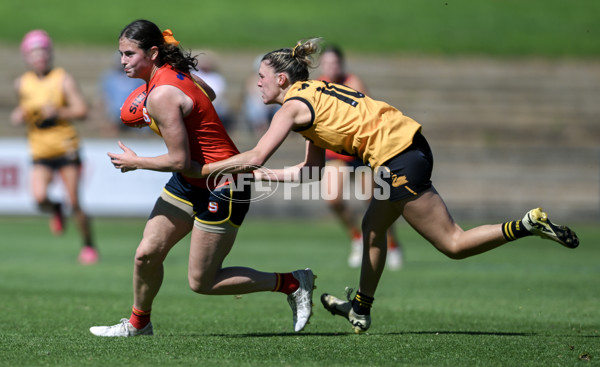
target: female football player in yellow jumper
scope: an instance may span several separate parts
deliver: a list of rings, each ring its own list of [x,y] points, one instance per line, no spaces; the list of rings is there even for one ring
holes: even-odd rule
[[[508,221],[502,224],[484,225],[465,231],[453,220],[444,202],[430,181],[433,164],[432,153],[418,123],[385,102],[374,100],[362,93],[342,85],[308,79],[313,54],[318,52],[320,38],[299,42],[292,48],[283,48],[268,53],[262,58],[257,85],[261,89],[264,103],[275,103],[283,105],[275,115],[268,130],[253,149],[221,161],[202,165],[194,164],[189,174],[205,177],[214,172],[237,173],[265,163],[285,139],[290,131],[295,131],[306,138],[305,160],[295,166],[273,171],[270,177],[263,177],[263,171],[255,171],[255,179],[300,180],[311,171],[303,167],[323,167],[325,149],[358,157],[375,171],[381,195],[375,195],[369,205],[362,222],[364,250],[358,291],[352,300],[347,291],[348,302],[324,293],[320,298],[326,310],[349,319],[355,332],[365,332],[371,324],[370,311],[386,258],[386,230],[401,215],[419,233],[442,253],[453,259],[462,259],[485,252],[522,237],[534,235],[553,240],[569,248],[575,248],[580,244],[576,234],[567,227],[553,224],[539,207],[528,211],[522,220]]]
[[[25,35],[21,44],[21,52],[30,69],[15,81],[15,87],[18,93],[19,103],[11,115],[11,122],[16,125],[25,124],[33,163],[31,176],[33,196],[40,210],[53,213],[50,224],[54,234],[62,234],[64,225],[63,212],[61,203],[51,201],[48,196],[48,186],[52,181],[54,174],[58,172],[64,184],[73,215],[83,240],[83,247],[79,255],[79,261],[84,264],[94,264],[98,259],[98,254],[93,242],[88,218],[81,207],[78,193],[81,174],[81,160],[79,154],[79,136],[71,121],[84,118],[88,111],[86,102],[74,78],[63,69],[52,65],[52,40],[44,30],[33,30]]]

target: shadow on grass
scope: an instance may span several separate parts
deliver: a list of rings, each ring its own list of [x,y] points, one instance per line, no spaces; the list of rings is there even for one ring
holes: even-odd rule
[[[367,333],[364,335],[470,335],[479,336],[483,335],[492,336],[521,336],[525,337],[532,336],[540,336],[540,334],[534,333],[510,332],[497,332],[475,331],[406,331],[404,332],[374,333]],[[226,334],[208,334],[203,336],[238,338],[253,337],[288,337],[311,336],[339,336],[358,335],[352,332],[341,332],[307,333],[303,332],[299,333],[293,333],[289,332],[281,333],[268,333],[263,333]],[[189,336],[201,336],[203,335],[197,334]]]
[[[296,337],[326,337],[355,336],[359,337],[363,335],[367,337],[370,335],[377,336],[391,336],[414,335],[461,335],[484,336],[517,337],[539,337],[552,336],[571,337],[594,338],[600,338],[600,334],[588,335],[576,334],[570,335],[559,335],[530,332],[512,332],[490,331],[470,331],[448,330],[441,330],[437,331],[404,331],[379,333],[375,332],[369,332],[362,334],[356,334],[352,332],[299,332],[301,333],[287,332],[276,333],[270,332],[264,332],[233,334],[214,333],[206,334],[199,333],[179,334],[161,334],[160,337],[211,337],[230,338],[234,339],[239,338],[249,338]]]

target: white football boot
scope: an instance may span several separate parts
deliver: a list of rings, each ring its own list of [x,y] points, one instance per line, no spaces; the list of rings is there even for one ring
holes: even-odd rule
[[[303,270],[292,271],[292,275],[299,281],[299,288],[294,292],[287,296],[287,300],[293,312],[293,321],[294,331],[297,332],[301,331],[309,321],[309,320],[312,315],[312,297],[313,289],[315,289],[314,281],[316,277],[310,268]]]
[[[95,326],[90,328],[90,332],[96,336],[111,337],[129,337],[143,335],[153,335],[153,330],[152,323],[150,323],[141,329],[137,329],[131,324],[127,318],[122,318],[119,324],[114,325],[110,326]]]
[[[387,268],[393,271],[400,270],[403,266],[404,261],[403,256],[403,252],[401,248],[400,247],[396,247],[392,249],[388,249],[386,263]]]
[[[362,262],[363,248],[363,240],[362,236],[356,239],[352,240],[351,247],[351,251],[348,258],[348,266],[351,268],[359,268]]]

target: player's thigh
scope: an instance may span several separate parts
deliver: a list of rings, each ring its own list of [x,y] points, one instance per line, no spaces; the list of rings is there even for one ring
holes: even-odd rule
[[[399,203],[402,207],[402,212],[405,219],[412,227],[437,248],[440,249],[450,247],[463,230],[454,222],[443,200],[433,186],[417,197],[406,200]]]
[[[395,203],[388,200],[378,200],[375,199],[371,200],[363,218],[362,225],[364,234],[371,232],[381,233],[386,231],[402,213],[401,209]]]
[[[142,254],[162,254],[164,257],[172,247],[190,232],[193,225],[193,211],[191,206],[177,206],[167,200],[165,200],[166,196],[162,195],[157,200],[145,227],[143,234],[143,238],[138,247],[138,252]]]

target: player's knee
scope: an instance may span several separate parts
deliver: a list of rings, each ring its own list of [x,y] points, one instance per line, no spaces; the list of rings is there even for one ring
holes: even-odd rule
[[[468,257],[468,253],[467,252],[462,250],[455,244],[445,244],[447,245],[440,246],[436,246],[440,252],[441,252],[449,258],[455,260],[460,260],[464,259]]]
[[[136,251],[134,262],[135,262],[135,267],[142,267],[148,265],[150,262],[150,257],[146,252],[142,251],[138,248]]]
[[[207,282],[202,280],[201,277],[188,276],[188,280],[190,289],[196,293],[201,294],[210,294],[212,289],[212,285]]]
[[[445,255],[451,259],[454,260],[461,260],[466,258],[467,256],[461,252],[446,252]]]
[[[366,241],[365,241],[369,246],[382,248],[387,247],[387,232],[385,229],[381,229],[377,230],[363,225],[362,229],[363,237]]]
[[[47,199],[49,198],[45,195],[34,195],[33,197],[36,204],[40,210],[44,211],[48,210],[52,208],[52,203]]]
[[[375,218],[368,218],[366,215],[361,222],[361,228],[363,235],[375,236],[379,237],[383,235],[385,238],[387,235],[387,228],[383,227]]]
[[[139,268],[142,267],[151,267],[162,264],[162,256],[156,253],[147,250],[147,248],[141,245],[136,249],[135,258],[135,266]]]
[[[205,288],[203,288],[202,282],[199,282],[194,279],[190,279],[189,282],[189,286],[192,291],[199,294],[206,294]]]

